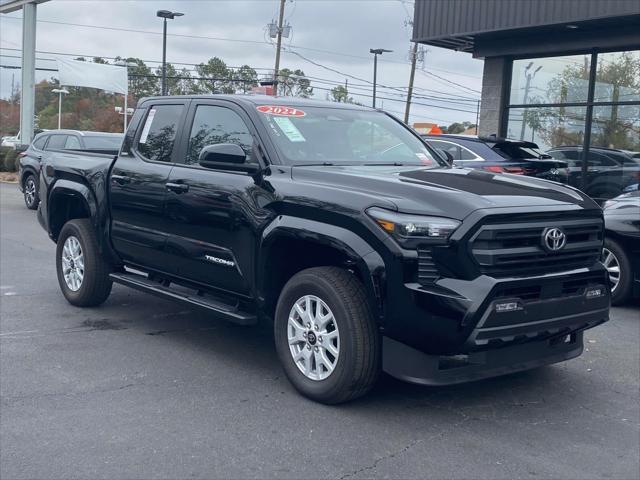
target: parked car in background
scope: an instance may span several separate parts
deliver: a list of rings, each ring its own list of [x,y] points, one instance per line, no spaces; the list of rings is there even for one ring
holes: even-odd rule
[[[605,222],[605,240],[603,252],[603,263],[609,272],[612,294],[612,303],[616,305],[623,303],[633,296],[638,297],[640,293],[640,191],[635,191],[624,194],[605,202],[603,209]]]
[[[428,144],[443,153],[455,166],[485,170],[496,173],[507,173],[531,176],[567,184],[568,176],[567,163],[552,159],[552,157],[541,152],[537,144],[530,142],[506,139],[495,137],[480,137],[476,136],[444,134],[440,135],[422,135]]]
[[[567,161],[569,170],[569,184],[581,189],[591,197],[600,202],[617,196],[624,192],[626,188],[640,181],[640,153],[600,147],[590,147],[587,163],[586,184],[583,188],[582,179],[582,146],[560,146],[545,152],[555,159]]]
[[[1,147],[14,148],[14,150],[19,143],[20,145],[20,132],[18,132],[18,134],[14,136],[6,136],[2,137],[0,145]]]
[[[19,155],[19,187],[23,193],[26,206],[30,209],[36,210],[39,204],[38,183],[38,177],[43,159],[49,156],[50,152],[62,150],[74,150],[92,153],[99,153],[117,155],[124,138],[124,134],[69,130],[56,130],[41,133],[37,135],[27,149]]]

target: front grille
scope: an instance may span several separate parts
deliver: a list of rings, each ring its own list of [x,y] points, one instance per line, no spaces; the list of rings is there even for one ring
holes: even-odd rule
[[[471,251],[480,268],[481,273],[498,277],[538,274],[588,266],[596,262],[600,256],[603,238],[602,220],[598,217],[586,218],[569,217],[567,213],[554,215],[555,220],[543,220],[537,219],[507,223],[493,222],[483,224],[471,239]],[[554,252],[547,251],[543,246],[543,234],[548,227],[557,227],[563,230],[566,235],[566,245],[558,251]]]
[[[422,285],[432,285],[440,276],[438,270],[432,258],[431,249],[427,248],[418,248],[418,282]]]

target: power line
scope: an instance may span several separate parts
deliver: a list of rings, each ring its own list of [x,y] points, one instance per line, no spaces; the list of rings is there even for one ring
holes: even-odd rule
[[[158,35],[162,35],[162,32],[106,26],[102,25],[94,25],[48,20],[37,20],[37,22],[85,28],[91,28],[105,30],[121,31],[134,33]],[[250,40],[232,39],[224,37],[215,37],[196,35],[168,33],[167,36],[217,41],[222,41],[240,43],[247,43],[265,46],[272,46],[271,42],[254,40]],[[290,47],[301,50],[305,50],[358,59],[368,60],[369,57],[322,49],[300,46],[291,44]],[[453,71],[432,67],[435,70],[462,76],[478,79],[481,77]],[[394,63],[398,64],[409,65],[409,62],[386,59],[386,60],[381,59],[381,63]],[[2,18],[17,20],[22,18],[6,15]]]

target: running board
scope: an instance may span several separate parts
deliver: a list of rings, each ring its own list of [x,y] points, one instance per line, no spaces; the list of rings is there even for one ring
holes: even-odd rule
[[[171,287],[165,286],[142,275],[130,273],[111,273],[110,278],[113,282],[121,284],[137,290],[155,295],[159,297],[179,302],[215,313],[222,319],[241,325],[255,325],[257,322],[257,315],[239,310],[236,306],[228,305],[222,302],[195,293],[191,294],[173,289]]]

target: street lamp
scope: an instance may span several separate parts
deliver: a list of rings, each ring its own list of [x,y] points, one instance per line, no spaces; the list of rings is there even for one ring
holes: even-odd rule
[[[373,85],[373,108],[376,108],[376,93],[377,71],[377,59],[378,55],[385,53],[389,53],[393,50],[384,49],[380,48],[378,49],[370,49],[370,53],[374,55],[374,62]]]
[[[58,119],[58,130],[61,129],[61,115],[62,99],[62,95],[65,94],[70,94],[68,93],[70,92],[65,89],[53,89],[51,93],[55,93],[59,94],[59,98]]]
[[[167,26],[167,19],[173,19],[176,17],[182,16],[185,14],[178,12],[172,12],[168,10],[157,10],[157,17],[163,18],[163,49],[162,72],[162,96],[167,95],[166,76],[166,48]]]

